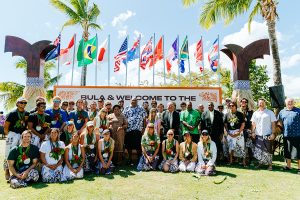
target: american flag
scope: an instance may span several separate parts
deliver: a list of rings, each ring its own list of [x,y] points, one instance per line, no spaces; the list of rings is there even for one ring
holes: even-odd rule
[[[125,58],[127,61],[127,55],[128,45],[128,41],[127,36],[122,44],[120,49],[117,55],[114,57],[115,61],[114,72],[116,72],[120,70],[120,65],[122,60],[123,61]]]
[[[196,60],[196,66],[199,67],[200,73],[202,73],[204,69],[203,60],[203,46],[202,37],[201,40],[197,43],[195,53],[194,53]]]
[[[144,69],[145,69],[147,64],[153,59],[153,52],[152,48],[153,50],[152,36],[143,50],[141,54],[140,65],[141,68]]]
[[[218,62],[219,56],[219,50],[218,37],[214,42],[212,47],[211,48],[208,53],[208,59],[210,66],[212,70],[212,71],[216,72],[218,68],[218,66],[219,60]]]
[[[61,34],[59,34],[59,35],[55,40],[53,43],[56,47],[60,42],[61,38]]]

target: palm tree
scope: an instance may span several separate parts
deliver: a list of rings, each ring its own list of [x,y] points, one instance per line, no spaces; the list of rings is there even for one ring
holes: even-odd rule
[[[223,19],[226,24],[230,23],[233,19],[249,11],[252,7],[253,0],[207,0],[204,5],[201,12],[199,21],[200,25],[207,29],[211,27],[219,21]],[[276,9],[277,5],[277,0],[256,0],[253,8],[249,16],[248,27],[250,32],[250,26],[253,19],[258,14],[262,16],[267,23],[268,30],[270,41],[271,48],[273,59],[273,81],[275,86],[282,85],[281,72],[279,53],[275,27],[278,16]],[[197,2],[197,0],[182,0],[184,6],[189,6]]]
[[[24,85],[13,82],[0,82],[0,101],[4,103],[4,107],[7,111],[8,110],[12,109],[15,105],[17,99],[23,95],[23,91],[25,87]],[[52,70],[56,68],[55,63],[51,61],[45,63],[44,70],[44,79],[45,83],[44,84],[44,88],[46,89],[47,95],[46,97],[48,101],[52,98],[53,94],[53,90],[50,89],[51,87],[57,83],[57,82],[61,77],[61,75],[53,77],[51,77],[50,72]],[[27,64],[25,59],[20,59],[15,65],[17,69],[23,69],[24,71],[24,76],[26,77],[27,68]]]
[[[89,39],[89,28],[97,29],[101,29],[101,28],[96,22],[98,15],[99,17],[100,11],[98,7],[94,2],[92,6],[89,6],[89,0],[68,0],[72,7],[71,7],[65,3],[61,0],[50,0],[50,3],[56,8],[68,16],[69,20],[65,22],[63,26],[62,25],[62,30],[65,26],[80,25],[82,26],[83,32],[82,36],[85,42]],[[81,80],[81,85],[84,86],[86,85],[86,79],[87,69],[86,65],[82,67]]]

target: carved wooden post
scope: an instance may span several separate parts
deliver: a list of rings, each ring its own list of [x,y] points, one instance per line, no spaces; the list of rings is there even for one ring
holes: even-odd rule
[[[232,100],[239,102],[243,98],[247,98],[249,102],[249,108],[252,109],[254,108],[254,103],[250,87],[249,74],[249,65],[252,59],[263,58],[264,54],[270,55],[269,39],[262,39],[254,42],[248,45],[244,48],[234,44],[225,45],[226,48],[221,50],[223,52],[232,60],[233,73],[234,89],[232,96]]]
[[[20,38],[13,36],[6,36],[5,41],[5,47],[4,52],[12,52],[12,56],[21,56],[26,60],[27,64],[27,73],[26,86],[23,92],[23,96],[28,100],[28,104],[27,109],[31,109],[35,107],[35,97],[40,96],[46,97],[46,93],[44,87],[44,65],[45,61],[44,60],[47,53],[51,51],[54,47],[53,45],[49,45],[52,41],[45,40],[39,41],[31,45],[31,44],[24,40]]]

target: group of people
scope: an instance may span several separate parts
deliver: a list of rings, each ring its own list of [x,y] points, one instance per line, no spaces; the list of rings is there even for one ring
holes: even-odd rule
[[[124,152],[128,152],[127,165],[133,165],[133,149],[139,157],[137,170],[143,171],[160,169],[165,172],[194,171],[203,175],[216,175],[216,165],[226,161],[229,166],[240,159],[245,167],[255,158],[258,162],[257,167],[267,164],[269,170],[272,170],[272,142],[275,138],[276,126],[282,130],[284,138],[284,153],[287,163],[283,170],[291,170],[291,159],[298,159],[298,174],[300,174],[300,109],[294,106],[294,100],[289,98],[286,101],[286,108],[280,112],[277,119],[272,111],[266,108],[266,103],[264,99],[258,100],[258,109],[254,112],[248,108],[248,99],[242,99],[238,104],[226,99],[226,105],[219,105],[218,110],[214,109],[214,102],[209,102],[207,110],[200,104],[197,109],[193,108],[192,102],[182,102],[179,110],[174,102],[169,102],[165,110],[163,103],[158,103],[154,100],[150,103],[144,102],[142,106],[138,105],[138,98],[132,98],[130,105],[125,107],[122,100],[112,107],[112,102],[100,99],[91,103],[89,108],[86,101],[81,99],[75,101],[62,101],[59,96],[55,96],[50,107],[46,109],[46,100],[40,96],[36,100],[36,108],[29,112],[25,110],[27,102],[26,98],[19,98],[16,103],[17,108],[7,115],[4,124],[4,132],[7,136],[4,165],[6,179],[10,182],[11,187],[16,188],[26,186],[28,182],[41,180],[48,183],[65,181],[83,177],[85,173],[91,172],[97,174],[111,174],[116,166],[120,166],[125,161]]]

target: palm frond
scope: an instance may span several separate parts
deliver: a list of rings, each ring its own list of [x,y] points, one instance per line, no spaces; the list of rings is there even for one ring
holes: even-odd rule
[[[260,2],[257,2],[249,16],[248,23],[248,30],[250,33],[251,29],[251,24],[253,20],[253,19],[257,14],[261,12],[261,6]]]
[[[63,31],[63,28],[67,26],[71,26],[74,25],[79,24],[80,21],[79,20],[71,19],[69,20],[63,24],[62,29]]]
[[[87,13],[85,12],[86,8],[86,6],[84,0],[70,0],[71,5],[74,7],[77,12],[78,16],[81,18],[85,18],[87,17]]]
[[[96,29],[102,30],[102,27],[99,25],[95,23],[90,23],[89,25],[88,23],[88,28],[92,28],[96,30],[98,30]]]
[[[0,102],[3,102],[4,106],[5,109],[8,110],[12,109],[15,105],[16,102],[18,98],[22,96],[25,86],[14,82],[1,82],[0,85]]]
[[[197,0],[182,0],[182,5],[183,3],[184,7],[188,7],[192,5],[193,4],[197,3],[199,1]]]
[[[65,14],[71,18],[69,19],[79,20],[80,18],[76,12],[71,8],[60,0],[50,0],[50,3],[55,7],[61,11]]]
[[[61,79],[62,75],[63,74],[58,74],[60,75],[51,78],[47,80],[45,80],[45,82],[44,86],[45,84],[44,88],[46,89],[50,87],[55,85],[58,81],[59,80]]]
[[[93,22],[95,22],[100,13],[100,11],[97,5],[96,4],[92,4],[94,5],[88,10],[88,15],[87,17],[88,21]]]
[[[46,93],[46,97],[47,101],[51,101],[51,100],[53,97],[53,90],[47,90]]]

